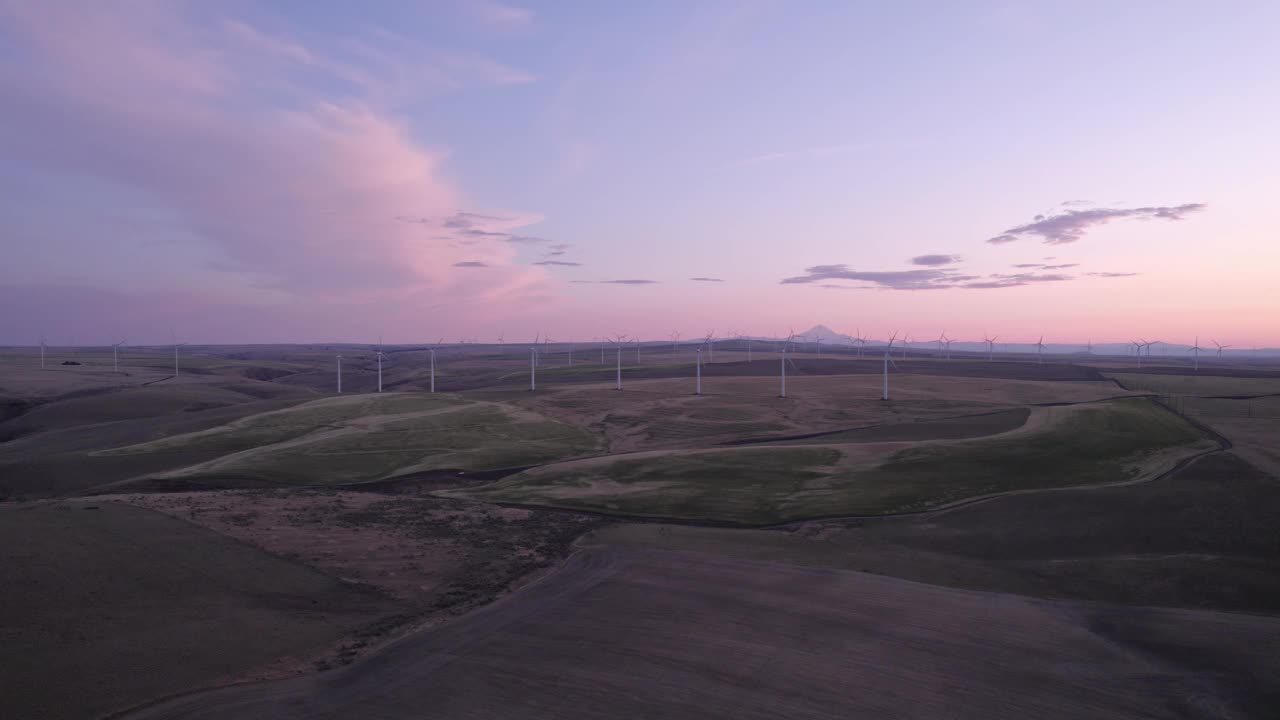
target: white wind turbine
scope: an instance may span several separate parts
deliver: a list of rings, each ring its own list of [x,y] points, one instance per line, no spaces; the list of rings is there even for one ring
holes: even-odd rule
[[[176,379],[179,374],[179,348],[186,345],[188,343],[177,343],[176,338],[176,333],[171,333],[173,337],[174,365],[174,378]]]
[[[681,334],[680,332],[674,331],[669,335],[672,342],[672,355],[675,355],[677,352],[677,348],[678,340]]]
[[[904,361],[907,359],[908,354],[908,350],[910,342],[910,338],[909,334],[904,335],[904,339],[902,342],[902,353]]]
[[[892,362],[891,353],[892,345],[898,333],[894,332],[890,337],[889,341],[884,350],[883,371],[883,385],[882,400],[886,402],[889,398],[889,367]],[[896,369],[896,362],[894,366]]]
[[[1198,372],[1198,353],[1204,349],[1198,346],[1198,335],[1195,340],[1195,344],[1188,350],[1194,353],[1194,370]]]
[[[45,369],[46,357],[46,341],[44,336],[42,334],[40,341],[40,354],[41,370]]]
[[[621,365],[621,354],[624,342],[627,336],[622,334],[618,334],[612,339],[608,341],[616,346],[616,390],[621,391],[623,388],[622,384]]]
[[[342,394],[342,355],[337,353],[336,358],[337,363],[336,380],[337,378],[336,387],[337,394]]]
[[[701,370],[701,359],[703,346],[700,345],[696,350],[696,376],[695,395],[702,395]],[[704,346],[706,341],[704,339]]]
[[[707,339],[705,342],[709,352],[709,362],[714,364],[714,330],[708,332]]]
[[[1131,341],[1131,344],[1134,348],[1137,361],[1137,365],[1140,369],[1141,365],[1142,349],[1144,345],[1143,341],[1140,339],[1135,341]]]
[[[378,347],[376,352],[377,366],[377,392],[380,393],[383,391],[382,386],[382,370],[384,355],[381,349],[382,345],[382,340],[380,335]]]
[[[539,343],[541,339],[541,333],[539,332],[535,334],[535,339],[532,345],[535,351],[534,356],[535,364],[538,360],[537,355],[536,349],[537,350]]]
[[[993,351],[993,347],[994,343],[998,336],[986,337],[984,332],[984,340],[988,345],[988,362],[992,361]]]
[[[1223,350],[1232,347],[1229,345],[1224,345],[1219,343],[1215,340],[1211,340],[1217,348],[1216,358],[1221,359]]]
[[[857,353],[857,358],[862,359],[867,339],[860,334],[860,328],[856,328],[856,330],[854,338],[858,346]]]
[[[1036,343],[1037,351],[1037,363],[1042,365],[1042,352],[1044,348],[1043,339],[1043,334]]]
[[[435,394],[435,379],[436,357],[436,349],[444,338],[440,338],[436,344],[428,348],[430,359],[430,392]]]
[[[117,373],[119,372],[118,355],[119,348],[126,342],[122,340],[112,344],[113,352],[113,371]]]
[[[538,362],[538,356],[537,343],[536,339],[534,343],[530,348],[531,355],[530,358],[530,390],[531,392],[536,390],[536,369]]]
[[[788,361],[787,352],[795,337],[794,333],[792,332],[782,347],[782,351],[780,355],[780,398],[786,398],[786,365]]]
[[[641,342],[637,335],[637,338],[635,339],[636,351],[636,361],[637,365],[641,365]]]

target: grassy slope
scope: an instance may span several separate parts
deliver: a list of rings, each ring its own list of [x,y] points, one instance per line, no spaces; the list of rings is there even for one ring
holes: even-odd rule
[[[1175,458],[1209,446],[1196,430],[1176,416],[1145,400],[1124,400],[1060,410],[1039,429],[967,441],[901,446],[886,445],[884,451],[868,453],[856,445],[772,446],[676,453],[645,453],[613,459],[570,462],[522,472],[485,487],[456,493],[483,500],[519,502],[654,516],[720,520],[761,524],[810,517],[846,514],[879,514],[928,508],[966,497],[1011,490],[1119,482],[1169,468]]]
[[[590,433],[526,412],[496,404],[472,402],[453,395],[404,394],[390,393],[318,400],[285,410],[246,418],[226,426],[146,444],[121,448],[99,454],[107,456],[173,452],[218,451],[218,459],[163,473],[163,477],[195,482],[228,478],[277,484],[304,484],[354,482],[441,468],[479,470],[538,463],[593,452],[599,445]]]
[[[161,696],[223,680],[283,656],[317,649],[395,609],[391,602],[296,564],[256,550],[249,546],[161,514],[126,506],[105,504],[94,510],[77,505],[38,505],[0,507],[0,603],[6,623],[0,630],[0,697],[5,698],[5,717],[58,719],[95,717]]]
[[[1129,604],[1192,607],[1280,614],[1280,537],[1273,528],[1280,509],[1280,479],[1259,471],[1232,453],[1216,453],[1200,459],[1170,477],[1143,484],[1008,496],[935,514],[868,521],[829,521],[777,530],[748,530],[638,524],[617,525],[597,531],[597,540],[608,544],[655,546],[770,561],[863,570],[930,583],[1035,596],[1080,599]]]

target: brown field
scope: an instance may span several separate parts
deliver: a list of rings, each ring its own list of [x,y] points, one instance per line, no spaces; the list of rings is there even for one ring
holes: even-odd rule
[[[1280,658],[1270,649],[1280,642],[1280,619],[1219,613],[1065,603],[935,587],[861,573],[675,552],[601,547],[584,551],[543,581],[454,623],[406,639],[369,660],[329,674],[185,697],[130,716],[134,720],[170,718],[235,719],[341,718],[363,715],[375,707],[381,718],[442,717],[526,718],[778,718],[889,717],[1016,718],[1246,717],[1275,707]]]
[[[97,717],[166,695],[238,679],[244,673],[291,656],[304,655],[370,627],[396,610],[394,604],[383,596],[196,526],[139,508],[107,504],[43,504],[0,508],[0,629],[4,650],[0,655],[0,690],[6,717],[48,719]]]

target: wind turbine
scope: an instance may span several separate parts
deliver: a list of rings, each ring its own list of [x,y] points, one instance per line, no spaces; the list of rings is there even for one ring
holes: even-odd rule
[[[1194,345],[1188,350],[1194,353],[1195,361],[1194,370],[1198,372],[1198,353],[1203,350],[1203,349],[1198,346],[1198,337],[1197,335]]]
[[[752,340],[750,336],[747,336],[746,339],[747,343],[748,363],[752,363],[752,346],[751,344]]]
[[[174,378],[176,379],[179,374],[179,348],[186,345],[188,343],[176,343],[176,334],[174,334],[174,342],[173,346],[174,354]]]
[[[1217,347],[1217,352],[1216,357],[1221,360],[1223,350],[1232,347],[1229,345],[1224,345],[1219,343],[1215,340],[1211,340]]]
[[[1131,341],[1131,343],[1134,347],[1135,353],[1137,360],[1137,365],[1140,369],[1141,365],[1142,349],[1145,343],[1140,339],[1135,341]]]
[[[866,343],[866,339],[860,333],[860,328],[856,328],[855,339],[858,345],[857,356],[860,360],[862,358]]]
[[[40,347],[41,369],[45,369],[46,342],[45,338],[42,334],[40,341]]]
[[[621,355],[623,344],[627,335],[619,334],[613,339],[609,339],[609,342],[615,345],[617,351],[616,390],[620,391],[624,388],[622,387],[621,364]]]
[[[428,348],[430,356],[430,392],[435,394],[435,376],[436,354],[436,348],[443,339],[444,338],[440,338],[436,345]]]
[[[499,343],[500,347],[500,354],[506,354],[502,351],[505,349],[504,334],[506,333],[501,333],[497,339]]]
[[[891,357],[891,349],[897,333],[895,332],[890,337],[889,341],[884,350],[883,381],[883,387],[882,400],[886,402],[889,398],[889,365],[894,362]],[[896,370],[896,362],[894,366]]]
[[[381,349],[382,345],[382,340],[380,335],[379,340],[378,348],[376,352],[377,364],[377,392],[382,393],[382,369],[384,354]]]
[[[1042,352],[1044,348],[1043,339],[1043,334],[1036,343],[1037,351],[1037,363],[1042,365]]]
[[[119,372],[118,359],[118,351],[121,345],[126,341],[122,340],[117,342],[112,345],[113,351],[113,371],[117,373]]]
[[[702,395],[701,372],[701,366],[702,346],[699,346],[696,350],[696,378],[695,395]]]
[[[669,336],[672,342],[672,353],[674,356],[677,352],[677,344],[681,333],[677,331],[673,331]]]
[[[537,355],[536,350],[541,339],[541,334],[539,332],[535,334],[535,339],[533,342],[532,346],[535,350],[534,356],[535,358],[535,363],[537,360]]]
[[[902,341],[903,349],[903,353],[904,362],[907,358],[910,339],[909,334],[904,336],[904,340]]]
[[[714,364],[714,331],[709,331],[705,342],[709,352],[709,362]]]
[[[986,337],[984,332],[984,340],[988,345],[988,361],[992,362],[993,348],[994,343],[998,336]]]
[[[819,357],[821,354],[821,350],[822,336],[819,334],[815,336],[816,353]]]
[[[950,345],[952,344],[953,340],[945,336],[945,332],[941,335],[941,339],[945,346],[946,360],[950,361],[951,357],[950,350]]]
[[[782,351],[780,357],[780,398],[786,398],[786,364],[788,360],[787,355],[787,350],[795,337],[794,333],[792,332],[782,347]]]
[[[337,393],[342,394],[342,358],[341,354],[336,355],[337,363]]]
[[[530,390],[531,392],[536,390],[536,369],[538,361],[537,359],[538,353],[536,339],[535,342],[530,348],[531,355],[530,360]]]
[[[641,356],[640,358],[641,350],[641,342],[638,336],[635,340],[636,350],[636,361],[638,366],[641,362]]]

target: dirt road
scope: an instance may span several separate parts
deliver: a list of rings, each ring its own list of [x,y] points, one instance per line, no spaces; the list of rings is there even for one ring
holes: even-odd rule
[[[127,716],[133,720],[238,718],[651,718],[1113,718],[1254,717],[1280,701],[1280,619],[1249,615],[1074,603],[944,588],[863,573],[732,559],[689,552],[592,547],[575,554],[559,572],[454,623],[406,638],[364,661],[340,670],[292,680],[228,688],[174,699]]]

